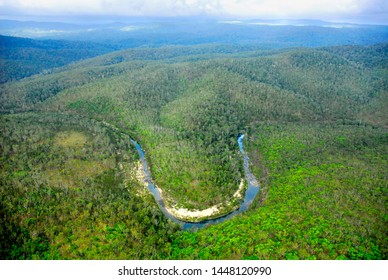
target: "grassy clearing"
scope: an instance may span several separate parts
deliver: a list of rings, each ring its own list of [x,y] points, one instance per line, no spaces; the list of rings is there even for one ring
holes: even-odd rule
[[[79,148],[83,147],[88,140],[88,138],[84,133],[76,131],[64,131],[56,134],[54,140],[55,144],[63,147],[70,148]]]

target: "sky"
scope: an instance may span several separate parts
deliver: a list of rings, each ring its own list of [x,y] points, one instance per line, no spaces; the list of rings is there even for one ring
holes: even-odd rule
[[[0,0],[0,18],[52,16],[68,17],[87,16],[121,17],[130,16],[143,17],[208,16],[222,18],[289,19],[316,19],[341,22],[383,24],[388,25],[388,0]]]

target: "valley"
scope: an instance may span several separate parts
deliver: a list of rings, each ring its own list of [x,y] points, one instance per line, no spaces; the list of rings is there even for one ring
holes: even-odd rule
[[[386,234],[387,200],[388,121],[387,110],[388,44],[380,43],[371,45],[313,46],[261,49],[252,45],[195,45],[126,49],[79,61],[34,76],[18,77],[3,82],[0,86],[0,234],[0,254],[2,259],[386,259],[388,252]],[[151,187],[159,190],[159,199],[150,193]],[[206,223],[209,217],[221,219],[217,222]],[[172,219],[171,213],[186,224]],[[208,211],[215,206],[222,211]]]

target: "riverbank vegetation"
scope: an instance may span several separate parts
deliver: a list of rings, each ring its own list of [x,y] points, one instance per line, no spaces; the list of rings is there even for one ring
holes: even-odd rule
[[[16,116],[1,117],[1,132],[2,164],[0,188],[1,200],[0,254],[2,258],[21,259],[96,259],[154,258],[160,255],[170,241],[170,236],[178,227],[166,219],[155,204],[151,195],[142,196],[136,195],[141,184],[132,175],[136,168],[137,154],[129,139],[96,122],[61,114],[28,114]]]
[[[387,201],[386,197],[387,183],[387,147],[388,135],[384,129],[366,125],[353,125],[318,123],[312,124],[288,124],[263,124],[255,128],[249,139],[250,159],[254,165],[262,164],[268,168],[268,179],[262,183],[262,201],[257,203],[246,213],[226,222],[195,232],[181,232],[173,244],[173,259],[338,259],[387,259],[387,246],[385,225]]]
[[[211,57],[203,53],[165,57],[166,48],[152,50],[153,59],[143,59],[140,52],[134,61],[132,51],[123,51],[74,64],[53,73],[2,85],[0,98],[1,124],[1,232],[1,253],[4,258],[68,258],[251,259],[387,259],[386,223],[387,209],[387,111],[387,44],[367,47],[356,46],[321,48],[305,48],[271,51],[259,50],[228,54],[214,51]],[[128,137],[118,131],[137,139],[145,151],[154,182],[162,191],[167,204],[191,210],[201,210],[231,201],[243,177],[242,157],[237,147],[237,135],[246,133],[245,142],[254,174],[261,182],[262,190],[250,209],[226,222],[196,231],[179,232],[178,226],[165,218],[150,195],[142,195],[143,185],[132,176],[137,166],[137,154]],[[104,122],[117,127],[119,131],[109,128]]]

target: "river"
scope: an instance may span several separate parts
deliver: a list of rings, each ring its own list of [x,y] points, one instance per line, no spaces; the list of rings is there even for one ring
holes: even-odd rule
[[[133,140],[131,140],[139,154],[139,156],[143,166],[145,177],[145,181],[147,182],[149,191],[151,192],[155,199],[159,207],[166,217],[179,224],[180,224],[184,230],[196,228],[201,228],[207,225],[216,224],[222,222],[231,218],[237,214],[247,210],[253,201],[257,194],[260,188],[258,181],[255,177],[251,172],[249,168],[249,157],[245,152],[243,148],[243,140],[246,135],[242,134],[238,137],[237,141],[240,151],[244,158],[244,168],[245,178],[247,182],[248,187],[245,193],[244,198],[238,209],[237,209],[232,212],[221,217],[199,222],[188,222],[182,221],[178,219],[169,212],[167,211],[163,200],[159,191],[152,182],[150,170],[146,159],[145,154],[139,143]]]

